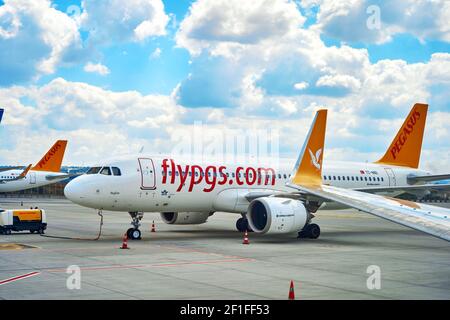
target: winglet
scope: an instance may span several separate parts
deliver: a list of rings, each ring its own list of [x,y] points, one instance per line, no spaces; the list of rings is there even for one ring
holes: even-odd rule
[[[3,117],[4,111],[4,109],[2,108],[0,108],[0,124],[1,122]]]
[[[31,170],[32,164],[28,165],[26,169],[19,175],[19,179],[21,179],[25,178],[29,171]]]
[[[428,108],[428,104],[416,103],[411,110],[397,134],[383,157],[375,163],[414,168],[418,168],[419,164],[423,138],[424,131]]]
[[[292,175],[291,182],[297,185],[322,185],[322,180],[321,174],[322,170],[322,163],[326,128],[327,110],[319,110],[316,114],[296,164]]]
[[[39,171],[60,172],[62,163],[66,148],[67,144],[67,140],[58,140],[50,149],[32,170]]]

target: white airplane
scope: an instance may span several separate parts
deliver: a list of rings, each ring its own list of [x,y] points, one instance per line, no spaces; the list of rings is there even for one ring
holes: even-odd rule
[[[35,167],[29,166],[23,170],[19,167],[14,167],[4,168],[0,170],[0,192],[11,192],[29,189],[43,186],[58,182],[66,179],[72,175],[60,172],[65,151],[67,144],[67,140],[58,140],[49,150]]]
[[[139,227],[144,212],[160,212],[163,222],[170,224],[202,224],[216,211],[237,213],[243,216],[237,220],[236,226],[239,231],[250,229],[256,232],[266,233],[288,233],[300,230],[299,237],[317,238],[320,234],[320,227],[310,222],[318,208],[347,207],[355,207],[350,201],[341,201],[335,196],[310,196],[310,192],[297,191],[293,193],[291,179],[295,182],[297,174],[292,176],[292,161],[283,161],[277,170],[266,165],[211,162],[204,165],[181,159],[174,159],[169,156],[149,156],[137,155],[91,167],[87,173],[71,181],[66,187],[64,192],[67,198],[80,205],[100,210],[123,211],[130,213],[133,228],[128,229],[127,234],[130,239],[141,239]],[[308,155],[308,162],[312,167],[321,172],[321,182],[328,187],[333,187],[342,192],[353,192],[363,198],[373,197],[367,193],[383,193],[398,195],[406,192],[426,194],[435,188],[448,190],[449,185],[417,184],[424,182],[442,179],[450,175],[433,176],[428,172],[418,169],[423,134],[428,105],[416,103],[385,155],[378,161],[374,163],[331,162],[322,169],[323,145],[313,148],[306,144],[301,153]]]

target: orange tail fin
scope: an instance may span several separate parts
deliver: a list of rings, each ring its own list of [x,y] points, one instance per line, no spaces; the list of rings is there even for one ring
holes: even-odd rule
[[[326,126],[327,110],[319,110],[317,112],[298,159],[291,180],[292,183],[299,185],[322,185],[322,180],[321,174],[322,170],[322,164]]]
[[[419,164],[423,138],[424,131],[428,108],[428,104],[415,103],[408,116],[383,157],[375,163],[415,168],[418,168]]]
[[[62,163],[66,148],[67,144],[67,140],[58,140],[50,149],[39,162],[37,165],[32,168],[33,171],[38,171],[60,172]]]

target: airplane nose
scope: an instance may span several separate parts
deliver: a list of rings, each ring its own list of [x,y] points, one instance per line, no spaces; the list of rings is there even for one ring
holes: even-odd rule
[[[79,201],[82,196],[81,187],[79,183],[77,181],[73,180],[72,181],[68,183],[64,189],[64,194],[66,198],[74,202],[77,202],[77,200]]]

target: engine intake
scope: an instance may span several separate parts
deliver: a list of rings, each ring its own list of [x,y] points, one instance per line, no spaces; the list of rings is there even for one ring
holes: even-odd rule
[[[208,212],[162,212],[160,214],[163,221],[168,224],[182,225],[193,224],[201,224],[206,222],[208,218],[211,214]]]
[[[301,201],[283,198],[271,197],[262,197],[252,201],[248,207],[247,216],[251,229],[255,232],[260,233],[289,233],[301,230],[307,223],[309,219],[309,213]]]

